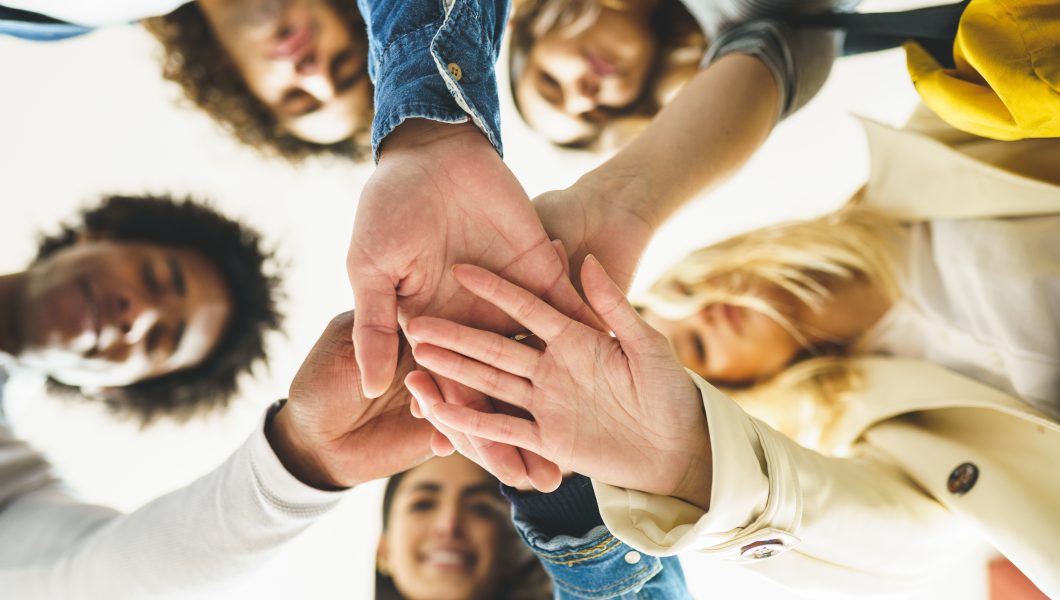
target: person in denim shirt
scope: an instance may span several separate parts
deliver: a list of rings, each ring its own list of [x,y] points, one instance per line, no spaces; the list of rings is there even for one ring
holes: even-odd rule
[[[469,261],[498,270],[572,315],[585,315],[577,294],[556,283],[565,277],[563,260],[557,255],[524,190],[501,160],[496,76],[493,70],[508,9],[507,3],[476,0],[360,0],[369,35],[369,72],[375,85],[375,118],[373,124],[373,147],[378,167],[361,192],[346,266],[360,315],[352,331],[357,360],[363,374],[363,391],[372,398],[382,393],[394,378],[398,345],[398,323],[420,314],[455,317],[494,330],[518,331],[516,323],[460,289],[447,273],[454,262]],[[510,448],[497,453],[487,450],[482,459],[505,483],[520,483],[528,473],[521,457]],[[553,488],[559,483],[559,469],[543,463],[542,487]]]
[[[580,598],[614,598],[644,600],[659,599],[674,600],[691,599],[679,560],[675,556],[659,557],[642,554],[614,537],[605,526],[589,479],[579,474],[566,479],[554,492],[544,494],[522,492],[510,487],[503,487],[502,492],[512,505],[512,516],[518,533],[540,560],[552,578],[554,597],[560,600]]]

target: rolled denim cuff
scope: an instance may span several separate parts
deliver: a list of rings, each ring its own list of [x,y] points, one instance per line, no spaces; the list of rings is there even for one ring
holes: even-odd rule
[[[514,521],[519,534],[541,561],[552,579],[557,598],[611,598],[639,592],[664,570],[663,559],[640,553],[613,537],[604,526],[595,527],[582,537],[562,536],[551,537],[523,521],[516,515]]]
[[[550,493],[524,493],[507,486],[502,486],[501,492],[509,501],[518,518],[547,536],[569,535],[576,538],[603,524],[593,488],[590,479],[579,474],[564,481],[559,488]]]
[[[476,2],[469,0],[453,0],[452,6],[439,23],[435,21],[402,34],[381,48],[375,47],[375,113],[372,136],[373,156],[378,162],[380,145],[387,135],[407,119],[420,118],[449,123],[461,123],[471,119],[486,136],[498,152],[502,153],[500,131],[499,98],[494,64],[498,54],[503,25],[498,29],[496,19],[482,13]]]

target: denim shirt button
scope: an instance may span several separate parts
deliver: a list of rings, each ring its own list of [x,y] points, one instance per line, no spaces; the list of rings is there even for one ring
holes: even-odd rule
[[[631,565],[634,565],[640,562],[641,558],[641,554],[636,551],[629,551],[624,557],[625,562]]]
[[[458,64],[454,62],[450,62],[447,66],[449,72],[456,81],[461,80],[462,76],[462,69]]]

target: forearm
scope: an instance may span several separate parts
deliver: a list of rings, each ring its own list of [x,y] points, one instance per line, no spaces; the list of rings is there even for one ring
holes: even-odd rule
[[[714,474],[709,512],[682,501],[594,483],[602,513],[608,526],[621,540],[646,553],[668,555],[697,549],[721,560],[748,566],[808,596],[824,598],[847,597],[867,586],[880,595],[914,587],[953,554],[946,551],[957,539],[966,540],[957,521],[881,453],[864,446],[855,458],[827,457],[803,447],[744,413],[733,401],[699,379],[710,424]],[[872,540],[871,551],[866,551],[866,540]]]
[[[642,133],[614,157],[581,178],[575,185],[599,191],[593,196],[620,209],[633,211],[653,228],[657,228],[690,199],[724,180],[741,167],[768,136],[776,120],[779,97],[775,80],[769,69],[756,58],[739,53],[723,57],[698,73],[667,106],[663,108]]]
[[[0,514],[0,535],[8,549],[0,566],[0,590],[14,598],[110,599],[155,597],[203,589],[238,576],[258,566],[337,503],[340,494],[319,491],[303,485],[286,472],[267,443],[262,431],[258,431],[219,468],[186,487],[156,499],[128,516],[105,509],[81,504],[55,489],[40,490],[11,502]],[[22,548],[7,546],[16,540],[33,540]]]

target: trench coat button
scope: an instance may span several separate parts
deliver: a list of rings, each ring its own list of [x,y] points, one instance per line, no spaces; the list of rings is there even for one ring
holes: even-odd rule
[[[462,69],[458,64],[454,62],[450,62],[447,66],[448,71],[449,71],[453,78],[457,81],[461,80],[462,76]]]
[[[784,549],[784,543],[778,539],[770,539],[761,541],[753,542],[740,548],[740,557],[747,559],[762,559],[769,558],[778,554]]]
[[[625,554],[624,558],[625,562],[631,565],[634,565],[640,562],[641,558],[641,554],[636,551],[630,551]]]
[[[979,474],[979,470],[977,466],[972,463],[966,463],[959,464],[950,474],[947,483],[947,489],[953,494],[958,495],[962,495],[966,493],[976,484]]]

